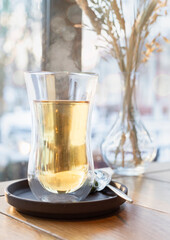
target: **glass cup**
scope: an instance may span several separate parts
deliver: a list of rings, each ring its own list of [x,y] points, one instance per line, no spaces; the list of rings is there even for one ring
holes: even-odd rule
[[[28,179],[30,188],[38,200],[49,202],[70,202],[79,201],[85,199],[91,190],[94,179],[94,168],[92,154],[90,146],[90,131],[92,107],[92,102],[96,87],[98,76],[92,73],[47,72],[26,72],[25,77],[30,106],[32,118],[32,145],[29,159],[28,170]]]

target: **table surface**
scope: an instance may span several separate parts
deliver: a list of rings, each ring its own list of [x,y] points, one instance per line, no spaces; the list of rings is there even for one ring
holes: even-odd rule
[[[4,190],[10,182],[0,182],[0,239],[6,240],[7,239],[19,240],[20,239],[24,240],[26,239],[30,240],[39,239],[64,239],[79,240],[83,239],[88,240],[107,240],[109,239],[124,240],[128,239],[133,240],[147,240],[170,239],[170,162],[164,163],[151,163],[147,170],[147,172],[141,176],[137,177],[126,177],[114,176],[116,180],[126,185],[129,190],[129,196],[135,200],[133,204],[124,203],[119,210],[112,216],[95,219],[68,221],[63,220],[47,219],[32,217],[18,212],[5,201]]]

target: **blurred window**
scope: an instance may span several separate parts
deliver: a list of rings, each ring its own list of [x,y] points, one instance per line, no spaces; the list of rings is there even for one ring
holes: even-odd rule
[[[1,157],[0,166],[0,180],[6,180],[16,178],[25,177],[27,166],[28,156],[30,149],[30,131],[31,125],[29,109],[24,79],[24,71],[30,69],[35,70],[39,70],[41,66],[42,44],[41,45],[42,39],[42,0],[1,0],[0,3],[0,80],[0,153]]]

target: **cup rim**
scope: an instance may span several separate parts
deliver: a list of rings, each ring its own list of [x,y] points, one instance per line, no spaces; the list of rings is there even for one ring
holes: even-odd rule
[[[98,74],[93,72],[77,72],[61,71],[25,71],[24,74],[35,75],[48,75],[52,74],[56,75],[55,74],[59,75],[60,74],[75,75],[94,77],[98,77]]]

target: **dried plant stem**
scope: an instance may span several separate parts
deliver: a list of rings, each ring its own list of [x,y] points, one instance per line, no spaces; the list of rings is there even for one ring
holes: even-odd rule
[[[123,76],[127,79],[124,82],[126,83],[125,90],[123,99],[122,116],[122,126],[124,126],[124,127],[119,144],[115,152],[115,162],[116,164],[118,154],[121,153],[122,159],[122,167],[126,166],[125,165],[125,154],[124,145],[126,142],[126,133],[129,133],[133,154],[133,158],[132,160],[135,164],[135,166],[139,165],[142,161],[141,154],[138,143],[138,139],[136,127],[135,116],[135,108],[133,100],[133,96],[135,89],[136,78],[134,76],[132,81],[130,74],[126,74]],[[127,92],[126,88],[129,88]]]
[[[137,19],[136,24],[137,24],[136,26],[137,32],[140,32],[144,29],[143,28],[148,21],[150,17],[154,11],[154,10],[156,7],[158,3],[158,0],[152,0],[149,4],[148,6],[143,12],[141,16],[141,18],[139,14],[139,19]]]
[[[140,33],[137,38],[136,46],[135,47],[134,62],[134,71],[136,72],[138,68],[140,60],[140,54],[139,54],[141,39],[141,33]]]
[[[125,40],[126,50],[128,46],[127,37],[126,30],[126,26],[124,22],[124,28]],[[123,9],[122,0],[120,0],[120,5],[122,13],[123,18],[124,20],[124,16]]]
[[[118,64],[121,71],[121,72],[125,72],[125,65],[122,54],[121,49],[118,44],[117,40],[112,31],[112,25],[110,24],[112,24],[108,19],[108,22],[109,34],[112,40],[112,45],[113,45],[116,57],[118,60]]]
[[[100,21],[98,21],[97,17],[90,7],[89,8],[87,0],[76,0],[77,3],[80,7],[85,13],[89,18],[91,22],[91,23],[95,30],[97,34],[100,34],[101,32],[101,25]]]

